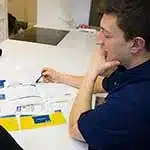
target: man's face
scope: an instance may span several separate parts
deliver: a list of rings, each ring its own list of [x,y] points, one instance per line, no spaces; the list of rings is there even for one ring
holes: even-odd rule
[[[131,55],[130,56],[129,46],[129,42],[128,42],[125,40],[123,31],[117,26],[117,18],[116,16],[104,14],[101,21],[100,28],[101,28],[97,35],[97,42],[101,44],[102,46],[102,47],[106,53],[106,60],[108,61],[115,60],[119,60],[122,65],[129,63]]]

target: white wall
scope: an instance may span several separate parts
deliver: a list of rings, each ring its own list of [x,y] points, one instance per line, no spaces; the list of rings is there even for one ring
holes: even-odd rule
[[[70,0],[72,1],[73,11],[73,15],[75,20],[77,24],[88,24],[89,22],[89,17],[90,13],[91,1],[93,0]]]
[[[90,7],[91,0],[78,0],[78,3],[77,0],[38,0],[37,5],[38,5],[37,12],[37,24],[38,26],[51,27],[69,27],[71,23],[72,26],[84,23],[87,24],[88,24],[89,17]],[[67,22],[69,22],[69,26],[68,24]]]
[[[1,42],[7,39],[8,37],[8,26],[7,11],[7,0],[0,0],[0,42]]]

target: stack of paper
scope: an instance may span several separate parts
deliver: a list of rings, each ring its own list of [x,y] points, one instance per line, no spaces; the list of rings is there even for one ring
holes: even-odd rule
[[[7,130],[12,131],[17,131],[27,129],[33,129],[48,126],[53,126],[62,124],[66,123],[66,116],[65,111],[70,108],[69,107],[69,101],[73,101],[76,95],[77,90],[71,87],[61,84],[50,83],[48,84],[43,83],[37,84],[14,83],[16,84],[11,83],[11,84],[7,83],[4,87],[0,89],[0,93],[5,95],[5,99],[0,101],[0,125],[4,126]]]

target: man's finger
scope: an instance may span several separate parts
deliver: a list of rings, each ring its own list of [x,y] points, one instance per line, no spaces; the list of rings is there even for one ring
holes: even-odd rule
[[[117,66],[121,64],[120,63],[119,61],[110,61],[112,62],[107,62],[105,65],[106,68],[112,68]]]
[[[47,76],[48,78],[49,74],[49,71],[46,71],[42,72],[42,74],[43,76]]]
[[[43,69],[42,67],[42,72],[45,71],[49,70],[49,68],[48,67],[44,67]]]

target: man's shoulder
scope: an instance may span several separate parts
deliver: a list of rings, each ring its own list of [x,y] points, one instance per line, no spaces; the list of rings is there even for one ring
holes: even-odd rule
[[[149,98],[150,100],[150,79],[149,81],[137,82],[133,83],[129,83],[119,88],[117,88],[113,91],[109,93],[106,99],[106,100],[111,102],[110,104],[114,107],[116,107],[127,108],[127,109],[131,107],[132,108],[138,111],[140,108],[140,111],[142,106],[143,111],[149,111],[150,103]],[[149,109],[144,109],[147,108]]]
[[[150,95],[150,80],[141,80],[140,82],[140,80],[135,82],[134,81],[128,82],[123,85],[122,84],[119,88],[118,86],[118,90],[116,87],[116,93],[117,91],[120,92],[121,94],[125,94],[130,95],[131,92],[133,96],[134,95],[138,95],[143,94],[141,95],[146,94]]]

